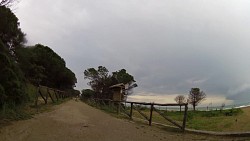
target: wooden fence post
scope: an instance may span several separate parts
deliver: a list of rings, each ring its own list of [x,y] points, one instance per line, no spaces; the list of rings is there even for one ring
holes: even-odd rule
[[[151,103],[150,114],[149,122],[149,126],[151,126],[152,122],[152,116],[154,104]]]
[[[48,97],[48,93],[46,93],[46,98],[45,96],[46,102],[45,103],[47,104]]]
[[[184,115],[183,120],[182,130],[185,131],[186,123],[187,118],[188,104],[186,104],[185,107]]]
[[[130,113],[130,119],[132,119],[133,109],[133,102],[131,102]]]
[[[54,99],[52,97],[51,93],[49,92],[49,88],[47,88],[47,92],[53,103],[55,103]]]
[[[40,87],[38,85],[37,90],[36,96],[35,103],[36,108],[38,108],[38,96],[39,98],[38,94],[39,96],[39,91]]]
[[[40,87],[39,85],[39,91],[38,91],[41,96],[43,99],[45,103],[46,104],[47,104],[47,100],[46,99],[42,94]]]
[[[98,103],[97,99],[94,99],[96,106],[97,108],[98,104],[97,101]]]
[[[111,106],[111,102],[112,101],[108,100],[109,108],[110,110]]]
[[[54,88],[54,93],[56,97],[56,98],[58,102],[58,97],[57,92]]]
[[[59,91],[60,97],[62,99],[64,98],[61,96],[63,96],[61,91]]]
[[[121,102],[118,102],[117,109],[117,114],[120,114]]]

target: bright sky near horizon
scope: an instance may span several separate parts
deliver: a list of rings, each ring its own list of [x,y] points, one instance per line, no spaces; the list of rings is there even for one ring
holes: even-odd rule
[[[52,1],[48,0],[37,1],[31,0],[21,0],[16,7],[15,13],[19,19],[22,31],[27,33],[28,45],[33,45],[39,43],[48,46],[65,59],[67,66],[76,74],[78,81],[76,88],[80,90],[87,87],[87,80],[83,80],[83,71],[88,68],[92,67],[96,68],[100,65],[105,66],[111,72],[124,68],[135,77],[139,87],[135,89],[132,99],[145,98],[152,98],[148,101],[159,101],[165,98],[165,103],[167,101],[177,94],[182,94],[187,95],[192,87],[199,87],[207,94],[208,98],[206,102],[207,105],[211,101],[216,101],[218,105],[225,103],[241,102],[244,103],[250,101],[250,26],[250,0],[244,0],[140,0],[107,0],[103,1],[91,0],[73,0],[69,1],[55,0]]]

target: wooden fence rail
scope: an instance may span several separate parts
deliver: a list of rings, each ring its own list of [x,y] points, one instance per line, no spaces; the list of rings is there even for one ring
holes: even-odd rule
[[[175,126],[179,128],[183,131],[185,131],[187,117],[188,105],[187,103],[181,104],[172,103],[168,104],[154,103],[138,102],[124,101],[115,101],[108,99],[92,99],[92,104],[93,102],[95,106],[99,106],[99,107],[108,105],[108,107],[114,109],[115,106],[117,113],[118,114],[123,113],[127,116],[132,120],[133,118],[133,110],[137,111],[142,117],[146,119],[146,120],[150,126],[152,125],[153,113],[155,111],[157,113],[166,120],[171,123]],[[154,107],[157,106],[184,106],[185,108],[183,115],[183,117],[182,124],[180,124],[175,121],[166,115],[162,113],[162,111]],[[144,105],[149,107],[150,108],[150,112],[149,115],[147,115],[141,111],[139,107],[142,105]],[[128,102],[129,106],[127,108],[126,105]],[[126,109],[130,109],[128,113]]]
[[[61,100],[59,99],[63,99],[66,98],[70,96],[67,92],[51,88],[45,86],[39,85],[37,88],[37,92],[35,102],[35,106],[39,105],[38,104],[39,96],[41,96],[45,104],[49,103],[48,102],[49,97],[54,104],[55,102]],[[54,93],[54,98],[52,93],[52,92]]]

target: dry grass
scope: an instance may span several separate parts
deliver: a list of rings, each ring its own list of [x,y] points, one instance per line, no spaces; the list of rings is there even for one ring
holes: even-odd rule
[[[248,108],[242,108],[243,113],[234,117],[230,117],[223,119],[226,122],[231,124],[231,126],[227,128],[224,128],[224,131],[250,131],[250,107],[246,107]],[[236,121],[237,118],[237,123]]]

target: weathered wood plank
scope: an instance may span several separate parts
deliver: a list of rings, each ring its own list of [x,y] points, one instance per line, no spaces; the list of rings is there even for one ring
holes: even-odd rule
[[[41,88],[39,86],[39,93],[40,95],[43,99],[45,103],[46,104],[47,104],[47,100],[43,95],[41,91]]]
[[[54,99],[52,97],[51,93],[48,91],[51,90],[47,88],[47,92],[53,103],[55,103]]]
[[[132,107],[137,111],[139,112],[137,113],[140,113],[145,119],[149,121],[149,118],[143,113],[135,106]]]
[[[183,120],[183,126],[182,124],[183,129],[181,130],[185,131],[186,126],[187,114],[188,109],[188,105],[185,105],[185,108]]]
[[[130,116],[130,115],[122,105],[121,107],[121,111],[122,110],[124,114],[125,112],[125,116],[126,114],[129,118]]]
[[[150,107],[150,113],[149,124],[151,127],[152,121],[153,116],[152,118],[153,114],[152,116],[153,112],[154,105],[152,103]]]
[[[183,127],[171,119],[166,116],[161,112],[157,109],[155,107],[154,110],[155,111],[168,121],[175,125],[176,126],[183,130]]]

